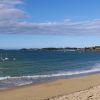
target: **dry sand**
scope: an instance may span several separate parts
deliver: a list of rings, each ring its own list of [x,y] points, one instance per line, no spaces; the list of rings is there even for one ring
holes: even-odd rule
[[[68,95],[60,96],[54,98],[48,99],[51,100],[100,100],[100,86],[97,86],[83,91],[73,93]]]
[[[36,85],[32,85],[21,87],[16,87],[18,88],[2,91],[0,91],[0,100],[49,100],[48,98],[52,98],[50,100],[95,100],[100,100],[100,87],[99,84],[100,86],[100,74],[95,74],[97,75],[92,75],[75,78],[65,79],[55,81],[42,84]],[[94,96],[96,99],[92,99]],[[83,90],[85,91],[82,91]],[[78,92],[79,91],[81,92]]]

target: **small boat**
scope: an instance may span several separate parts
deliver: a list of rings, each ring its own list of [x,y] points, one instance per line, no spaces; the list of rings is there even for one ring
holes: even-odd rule
[[[6,61],[10,59],[7,57],[7,53],[6,52],[6,57],[3,59]]]

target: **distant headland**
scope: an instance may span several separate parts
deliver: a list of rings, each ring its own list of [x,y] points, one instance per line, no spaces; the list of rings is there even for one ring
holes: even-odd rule
[[[92,47],[88,47],[80,48],[72,47],[58,48],[53,47],[45,48],[31,48],[29,49],[25,48],[19,50],[26,51],[31,51],[36,50],[49,51],[100,51],[100,46],[96,46]]]
[[[0,51],[8,50],[12,50],[25,51],[84,51],[82,52],[89,51],[99,51],[100,53],[100,46],[95,46],[93,47],[85,47],[81,48],[77,47],[69,47],[59,48],[53,47],[39,48],[29,48],[15,49],[0,49]]]

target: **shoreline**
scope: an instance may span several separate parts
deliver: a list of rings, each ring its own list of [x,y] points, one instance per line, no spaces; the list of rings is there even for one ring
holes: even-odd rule
[[[0,91],[4,91],[16,88],[27,86],[33,85],[46,84],[46,83],[58,80],[68,79],[73,78],[77,78],[91,75],[100,74],[100,71],[94,71],[93,69],[94,72],[91,71],[90,73],[90,70],[86,70],[88,71],[85,71],[87,73],[84,73],[84,71],[82,73],[81,71],[79,75],[79,72],[74,72],[74,74],[70,75],[67,73],[69,75],[66,75],[66,73],[55,74],[51,74],[51,77],[50,74],[45,75],[41,75],[42,78],[38,79],[35,80],[34,77],[35,76],[29,76],[15,77],[7,77],[3,80],[0,80],[3,84],[4,81],[4,85],[7,79],[9,84],[10,81],[10,84],[14,82],[15,80],[19,78],[24,78],[22,79],[27,78],[30,80],[28,81],[26,81],[24,82],[13,86],[13,85],[10,86],[6,84],[5,88],[3,85],[3,88],[1,84]],[[14,80],[9,81],[10,78]],[[36,76],[35,77],[40,76],[38,75]],[[33,77],[33,79],[31,78]],[[31,83],[30,81],[31,79]],[[53,75],[55,76],[52,76]]]
[[[0,92],[3,91],[7,91],[19,88],[30,86],[37,86],[43,84],[50,83],[56,81],[68,79],[72,78],[70,79],[76,78],[88,76],[93,75],[100,74],[100,71],[97,72],[87,73],[83,74],[79,74],[68,76],[61,76],[56,78],[46,79],[41,81],[41,80],[38,81],[34,83],[26,84],[20,85],[16,86],[18,85],[12,87],[1,89],[0,88]]]
[[[85,90],[90,88],[93,87],[100,85],[100,74],[94,74],[92,75],[83,76],[64,79],[60,79],[56,80],[43,83],[39,84],[34,84],[33,86],[33,84],[22,86],[15,87],[11,89],[4,90],[0,90],[0,100],[42,100],[58,96],[63,95],[69,94],[79,91]]]

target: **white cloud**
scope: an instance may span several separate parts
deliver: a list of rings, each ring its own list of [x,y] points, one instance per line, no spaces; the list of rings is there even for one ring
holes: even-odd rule
[[[64,21],[60,22],[53,22],[41,23],[37,23],[25,21],[24,22],[23,18],[27,18],[26,12],[20,8],[17,7],[17,5],[23,5],[24,0],[0,0],[0,34],[23,34],[21,33],[26,34],[58,34],[75,35],[100,35],[100,19],[93,20],[87,21],[73,21],[70,19],[65,19]]]
[[[23,3],[22,0],[0,0],[0,4],[3,4],[8,6],[11,5],[22,4]]]

